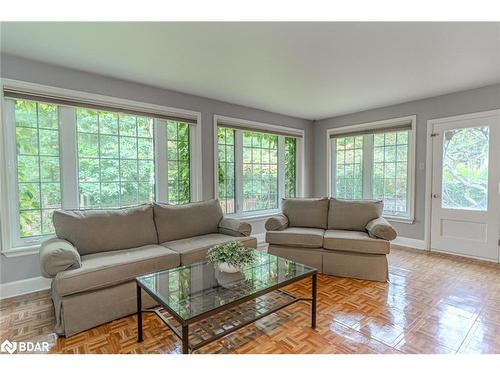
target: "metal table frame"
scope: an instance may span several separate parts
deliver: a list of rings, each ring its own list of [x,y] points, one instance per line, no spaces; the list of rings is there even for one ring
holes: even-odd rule
[[[311,326],[314,330],[316,326],[317,283],[317,270],[311,270],[311,271],[297,277],[275,285],[211,310],[188,319],[184,319],[168,306],[157,296],[142,286],[140,282],[136,279],[137,300],[137,342],[143,342],[143,334],[142,313],[155,313],[160,319],[165,324],[172,330],[174,334],[180,338],[182,342],[182,353],[187,354],[193,351],[235,331],[264,317],[282,309],[298,301],[311,301]],[[270,310],[226,331],[215,335],[195,345],[190,344],[189,339],[189,326],[194,323],[252,300],[274,291],[278,291],[292,297],[291,301]],[[312,280],[311,298],[297,297],[287,292],[279,289],[306,278],[311,276]],[[145,309],[142,308],[142,299],[141,290],[143,290],[162,306],[161,307]],[[173,318],[179,322],[181,326],[181,330],[174,326],[161,312],[161,308],[164,308],[171,314]]]

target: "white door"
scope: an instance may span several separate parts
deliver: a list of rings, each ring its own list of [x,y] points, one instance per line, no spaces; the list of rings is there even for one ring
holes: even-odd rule
[[[500,203],[500,113],[496,111],[431,121],[433,146],[433,164],[431,229],[431,248],[437,250],[488,260],[499,261]]]

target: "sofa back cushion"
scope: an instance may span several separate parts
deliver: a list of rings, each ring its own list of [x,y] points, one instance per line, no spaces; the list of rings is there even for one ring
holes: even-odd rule
[[[74,245],[80,255],[84,255],[102,252],[132,248],[150,244],[157,244],[158,241],[153,218],[153,208],[150,204],[133,207],[117,209],[75,210],[59,210],[54,212],[53,220],[57,237],[68,241]]]
[[[328,206],[328,198],[317,198],[303,199],[291,198],[289,199],[283,199],[282,204],[282,210],[284,215],[288,218],[290,227],[299,227],[320,228],[325,229],[327,228]]]
[[[218,225],[223,217],[223,213],[220,204],[218,200],[213,199],[205,201],[192,203],[181,205],[173,205],[154,203],[154,219],[158,235],[159,243],[181,239],[212,233],[218,233]]]
[[[345,230],[366,231],[365,226],[372,220],[382,216],[383,208],[383,201],[379,200],[343,200],[332,198],[331,197],[328,215],[328,229]]]

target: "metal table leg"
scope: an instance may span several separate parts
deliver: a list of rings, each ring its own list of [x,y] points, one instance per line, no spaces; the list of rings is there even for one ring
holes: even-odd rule
[[[189,354],[189,344],[188,340],[189,332],[189,326],[187,325],[183,326],[182,327],[182,353],[185,354]]]
[[[137,285],[136,283],[137,297],[137,322],[138,326],[137,335],[137,342],[141,342],[143,341],[143,337],[142,316],[142,297],[141,288],[138,283]]]
[[[312,328],[316,328],[316,312],[317,292],[317,274],[313,274],[312,277],[312,290],[311,311],[311,326]]]

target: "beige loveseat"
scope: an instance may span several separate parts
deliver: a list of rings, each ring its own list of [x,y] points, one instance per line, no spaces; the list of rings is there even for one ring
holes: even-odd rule
[[[339,276],[381,281],[386,281],[388,277],[388,267],[386,255],[390,253],[390,241],[396,238],[397,233],[387,220],[382,217],[383,201],[367,200],[351,201],[335,199],[322,198],[320,199],[284,199],[282,203],[283,214],[268,219],[266,223],[266,240],[269,244],[269,253],[315,267],[322,273]]]
[[[56,332],[67,337],[99,325],[131,314],[136,311],[136,298],[135,277],[142,275],[204,260],[208,249],[215,245],[237,240],[246,246],[256,248],[257,240],[249,236],[251,232],[250,224],[224,217],[218,200],[210,200],[202,202],[176,206],[157,203],[121,209],[97,210],[62,210],[54,212],[53,220],[57,237],[43,243],[40,252],[41,271],[45,277],[53,278],[51,287],[56,317]],[[157,304],[143,292],[143,303],[147,308]]]

